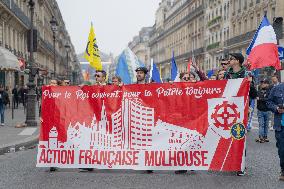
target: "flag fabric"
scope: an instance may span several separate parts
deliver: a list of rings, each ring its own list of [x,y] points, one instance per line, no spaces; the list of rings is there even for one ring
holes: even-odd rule
[[[179,80],[178,75],[178,70],[175,59],[174,55],[174,51],[172,55],[171,66],[171,81],[178,81]]]
[[[135,70],[139,67],[143,67],[145,66],[137,57],[131,50],[131,49],[127,47],[119,56],[116,62],[115,63],[114,67],[115,74],[110,70],[110,76],[111,76],[115,75],[120,76],[124,84],[131,84],[136,82],[136,74]]]
[[[191,72],[191,69],[196,69],[194,68],[195,67],[191,68],[193,64],[196,64],[195,59],[194,53],[192,49],[192,56],[189,60],[187,67],[187,71],[190,72]]]
[[[161,82],[163,82],[162,75],[162,68],[160,64],[159,68],[160,78]]]
[[[187,72],[190,72],[191,71],[192,59],[189,59],[188,65],[187,68]]]
[[[214,70],[213,69],[209,71],[208,71],[207,75],[209,79],[214,73]]]
[[[276,68],[277,70],[281,69],[280,60],[279,61],[277,42],[276,35],[273,28],[269,22],[269,21],[265,15],[258,29],[255,34],[253,39],[248,48],[246,54],[248,55],[249,69],[252,70],[259,68],[267,67],[272,66]]]
[[[257,85],[259,83],[259,79],[260,69],[256,69],[252,71],[252,75],[254,76],[254,80]]]
[[[91,25],[90,34],[89,32],[88,42],[84,56],[85,59],[89,62],[91,66],[97,70],[101,70],[103,69],[100,56],[98,47],[96,39],[96,36],[94,30],[93,25]]]
[[[119,58],[118,61],[116,69],[116,75],[120,76],[122,80],[123,83],[126,84],[131,84],[132,82],[131,77],[129,73],[126,57],[127,56],[123,53],[122,53]]]
[[[20,58],[19,61],[19,66],[21,70],[24,70],[25,68],[25,60],[22,58]]]
[[[151,60],[151,64],[150,77],[149,82],[154,81],[156,83],[162,83],[161,77],[158,69],[156,64],[154,62],[152,58]]]
[[[255,99],[251,99],[250,101],[249,112],[249,117],[247,126],[247,130],[251,130],[252,126],[252,120],[254,112],[255,103]]]

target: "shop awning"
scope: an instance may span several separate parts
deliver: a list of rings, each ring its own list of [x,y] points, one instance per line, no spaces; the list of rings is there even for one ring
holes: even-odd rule
[[[20,70],[19,61],[17,57],[9,51],[6,49],[2,47],[0,47],[0,70]]]

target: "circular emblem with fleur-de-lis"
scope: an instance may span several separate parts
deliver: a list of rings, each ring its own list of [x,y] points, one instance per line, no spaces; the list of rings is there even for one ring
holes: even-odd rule
[[[234,139],[239,140],[243,139],[245,136],[246,130],[244,124],[240,123],[238,123],[234,124],[231,128],[231,134]]]

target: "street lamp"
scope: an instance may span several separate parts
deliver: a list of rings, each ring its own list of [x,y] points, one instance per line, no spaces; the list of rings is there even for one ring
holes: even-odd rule
[[[38,71],[38,69],[34,67],[34,59],[33,55],[34,49],[34,28],[33,23],[34,11],[35,3],[33,0],[29,0],[28,4],[30,9],[31,16],[30,29],[30,39],[29,43],[30,47],[30,52],[28,68],[29,70],[29,77],[27,85],[28,87],[27,102],[26,109],[27,107],[26,121],[27,122],[25,122],[27,126],[37,126],[37,122],[35,118],[35,112],[36,106],[35,108],[36,102],[35,83],[34,84],[35,77]]]
[[[54,53],[53,51],[54,55],[54,78],[56,78],[56,48],[55,44],[56,40],[56,35],[55,35],[57,30],[58,24],[58,23],[54,16],[52,16],[52,18],[50,22],[51,26],[51,29],[53,33],[53,43]]]
[[[67,62],[66,69],[67,75],[67,79],[71,81],[70,79],[69,70],[69,51],[71,47],[68,42],[65,44],[65,45],[67,56]]]

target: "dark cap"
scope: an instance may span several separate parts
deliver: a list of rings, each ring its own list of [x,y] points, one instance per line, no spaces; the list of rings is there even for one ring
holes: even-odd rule
[[[264,79],[259,82],[266,84],[270,84],[270,82],[266,79]]]
[[[229,55],[233,57],[237,60],[238,60],[241,65],[244,61],[244,56],[240,53],[230,53]]]
[[[134,71],[138,72],[139,71],[143,71],[146,75],[148,73],[148,69],[145,67],[139,67]]]

